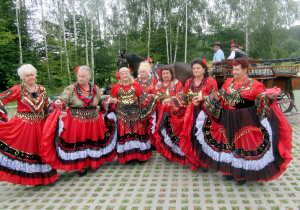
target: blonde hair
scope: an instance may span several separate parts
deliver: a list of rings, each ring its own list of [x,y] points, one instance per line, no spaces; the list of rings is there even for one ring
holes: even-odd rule
[[[147,62],[141,62],[138,70],[138,74],[140,71],[140,69],[145,69],[147,72],[149,76],[150,70],[151,72],[151,67],[149,63]]]
[[[119,69],[119,73],[121,74],[121,71],[128,71],[130,74],[130,70],[126,67],[123,67]],[[134,83],[134,78],[130,75],[129,79],[129,83],[132,84]],[[121,85],[123,85],[123,81],[121,79],[117,82]]]
[[[31,73],[35,74],[35,76],[37,75],[37,71],[35,67],[34,67],[30,64],[23,64],[22,66],[18,68],[17,72],[20,78],[21,79],[22,79],[27,75],[31,74]]]
[[[78,72],[85,72],[90,79],[91,77],[91,71],[90,67],[86,66],[80,66],[77,73],[78,75]]]

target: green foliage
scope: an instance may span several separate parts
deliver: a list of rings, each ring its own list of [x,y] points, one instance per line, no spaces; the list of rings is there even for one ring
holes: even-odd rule
[[[300,25],[292,27],[290,29],[291,38],[296,40],[300,41]]]
[[[186,24],[185,1],[171,0],[160,1],[148,0],[129,0],[121,1],[120,10],[117,1],[111,1],[108,5],[112,12],[109,17],[104,0],[96,0],[80,1],[76,0],[75,19],[77,38],[77,47],[75,40],[73,17],[74,13],[71,6],[71,1],[63,1],[65,5],[63,18],[65,29],[67,50],[72,83],[76,81],[75,66],[86,65],[86,40],[85,33],[87,29],[88,54],[88,61],[91,68],[91,36],[93,34],[94,70],[95,83],[100,87],[105,87],[116,82],[115,76],[119,51],[124,49],[128,52],[136,54],[145,58],[148,56],[148,40],[149,30],[151,30],[150,47],[150,56],[155,63],[167,64],[168,56],[173,63],[176,54],[176,61],[185,61],[185,36]],[[230,41],[233,40],[246,48],[246,35],[248,35],[249,47],[249,57],[267,59],[300,56],[300,26],[289,27],[294,21],[299,19],[299,4],[294,0],[244,0],[223,0],[215,1],[215,7],[210,7],[210,1],[206,0],[196,1],[188,0],[187,33],[187,63],[196,57],[206,58],[209,64],[212,59],[214,52],[211,44],[217,41],[221,42],[226,58],[230,53]],[[57,1],[46,1],[43,7],[47,8],[44,25],[46,37],[41,30],[42,23],[36,17],[40,10],[40,5],[36,5],[31,1],[21,1],[20,10],[20,22],[22,45],[23,63],[30,63],[38,69],[38,83],[44,85],[49,93],[55,95],[61,92],[69,83],[69,78],[67,70],[67,60],[64,43]],[[16,72],[19,65],[19,43],[16,24],[16,9],[13,0],[2,0],[0,4],[0,75],[2,79],[0,91],[20,82]],[[83,6],[85,6],[87,18],[87,28],[85,26]],[[46,57],[44,38],[46,38],[48,61]],[[149,5],[151,14],[149,28]],[[25,8],[24,2],[32,5]],[[166,31],[168,35],[168,44],[166,40]],[[92,34],[91,29],[92,23],[94,27]],[[178,38],[177,40],[177,29],[179,25]],[[169,53],[167,56],[167,44]],[[49,79],[48,68],[50,75]]]

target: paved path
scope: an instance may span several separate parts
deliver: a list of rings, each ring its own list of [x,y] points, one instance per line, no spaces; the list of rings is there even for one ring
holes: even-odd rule
[[[135,163],[130,165],[122,164],[118,164],[116,160],[105,164],[96,170],[89,170],[87,177],[78,177],[77,172],[71,172],[59,171],[60,179],[54,183],[47,186],[38,186],[34,188],[2,182],[0,182],[0,209],[275,209],[300,209],[300,115],[287,117],[294,130],[293,135],[293,147],[292,151],[294,159],[288,166],[288,169],[278,179],[269,182],[251,183],[247,183],[243,186],[237,186],[236,182],[232,181],[225,181],[225,179],[221,174],[210,171],[204,174],[201,170],[191,171],[188,166],[184,166],[167,160],[155,152],[153,157],[146,163],[142,165]],[[300,90],[295,93],[296,98],[300,97]],[[299,98],[296,102],[300,109],[300,100]]]

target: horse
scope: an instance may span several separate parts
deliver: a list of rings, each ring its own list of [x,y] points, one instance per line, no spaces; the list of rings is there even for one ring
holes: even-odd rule
[[[191,78],[193,76],[192,71],[191,65],[186,63],[180,62],[174,62],[176,63],[166,64],[168,65],[160,64],[156,64],[153,69],[154,73],[158,75],[158,69],[162,70],[165,69],[169,69],[173,72],[176,79],[177,79],[184,85],[187,79]],[[119,57],[117,65],[118,65],[118,69],[119,69],[124,66],[128,67],[128,66],[132,69],[133,75],[136,78],[138,74],[138,70],[139,66],[140,63],[145,60],[144,58],[135,54],[131,53],[122,53]]]
[[[130,67],[132,70],[134,78],[136,78],[138,74],[138,70],[139,66],[140,63],[145,60],[144,58],[135,54],[131,53],[121,53],[118,60],[118,70],[122,67]]]

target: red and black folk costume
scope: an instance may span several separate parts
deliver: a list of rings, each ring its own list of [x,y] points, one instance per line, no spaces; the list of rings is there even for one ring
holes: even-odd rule
[[[155,140],[156,138],[155,144],[157,151],[163,156],[170,160],[177,162],[181,164],[189,164],[190,162],[186,157],[184,153],[182,153],[179,144],[180,139],[179,136],[182,130],[182,118],[184,114],[184,110],[187,106],[186,102],[186,98],[185,94],[179,94],[182,89],[182,83],[175,78],[169,85],[165,87],[161,81],[156,86],[156,93],[160,98],[160,102],[167,98],[171,98],[170,107],[168,104],[164,104],[158,103],[158,114],[158,118],[154,134]]]
[[[150,76],[148,77],[146,82],[143,82],[143,81],[140,77],[135,79],[135,81],[139,83],[141,85],[143,92],[143,94],[153,94],[154,92],[155,86],[157,83],[156,79],[154,77],[150,77]]]
[[[267,181],[278,178],[286,169],[286,165],[292,160],[291,152],[292,128],[275,102],[269,108],[269,100],[265,93],[265,89],[264,85],[256,80],[247,77],[242,84],[235,83],[235,79],[228,79],[219,92],[203,97],[203,110],[196,117],[194,114],[194,125],[184,128],[191,132],[192,145],[187,149],[194,149],[197,155],[197,159],[202,164],[212,167],[213,170],[218,171],[226,175],[231,175],[235,180],[252,181]]]
[[[118,134],[117,151],[118,159],[119,163],[124,163],[136,159],[140,161],[147,161],[152,156],[151,145],[147,131],[142,121],[153,115],[155,105],[157,98],[152,95],[146,94],[142,94],[142,88],[138,82],[135,82],[131,85],[126,85],[126,86],[118,84],[118,83],[113,86],[111,90],[111,97],[114,97],[118,99],[118,104],[113,104],[112,109],[116,112],[118,124]]]
[[[46,185],[53,182],[58,179],[57,171],[49,165],[43,163],[41,158],[38,154],[40,149],[40,142],[42,137],[42,133],[45,122],[45,115],[47,111],[48,100],[45,88],[40,85],[35,85],[36,89],[34,93],[26,89],[24,85],[17,85],[0,94],[0,102],[1,106],[5,106],[8,102],[17,101],[17,113],[6,123],[0,123],[0,180],[10,182],[15,184],[30,185],[37,185],[42,184]]]
[[[67,111],[67,115],[60,120],[59,118],[60,112],[59,108],[52,113],[47,120],[45,127],[49,128],[44,130],[40,154],[45,162],[49,163],[53,168],[67,171],[74,170],[82,171],[84,168],[89,166],[93,169],[95,169],[105,162],[108,162],[112,160],[116,157],[116,153],[115,149],[116,145],[116,132],[115,128],[116,124],[116,118],[114,114],[108,115],[105,122],[100,111],[97,107],[101,97],[97,86],[90,82],[90,95],[88,96],[83,95],[80,86],[77,81],[76,83],[67,87],[62,94],[59,99],[64,102],[64,105],[69,107]]]
[[[153,94],[155,89],[155,84],[156,86],[157,82],[155,78],[149,76],[146,82],[143,82],[141,78],[136,78],[135,81],[139,83],[141,85],[144,96],[143,97],[146,101],[152,99],[150,98],[154,97],[148,94]],[[152,130],[155,126],[156,122],[156,111],[155,113],[156,107],[156,103],[155,103],[151,109],[152,115],[143,120],[144,126],[147,130],[151,144],[153,145],[155,141],[155,138],[153,134]]]

